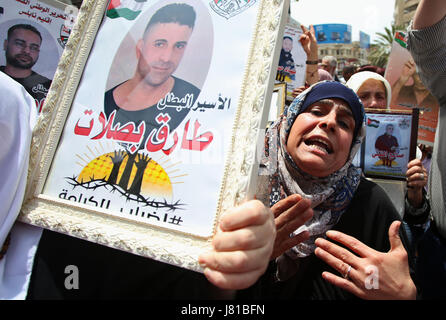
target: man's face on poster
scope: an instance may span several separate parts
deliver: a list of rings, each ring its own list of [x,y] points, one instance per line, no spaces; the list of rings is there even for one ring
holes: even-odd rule
[[[283,41],[283,50],[286,52],[291,52],[292,48],[293,48],[293,44],[292,40],[288,38],[284,38]]]
[[[386,128],[386,132],[388,135],[392,135],[393,133],[394,128],[393,125],[388,125]]]
[[[177,23],[157,23],[148,29],[143,39],[139,40],[137,44],[137,56],[138,60],[137,71],[141,77],[148,84],[152,86],[158,86],[164,83],[171,75],[175,71],[181,60],[185,51],[188,41],[192,33],[192,29],[186,25],[181,25]]]
[[[39,57],[40,48],[41,42],[40,36],[30,30],[22,29],[15,29],[12,34],[11,37],[4,42],[4,49],[5,51],[7,64],[11,65],[17,68],[24,69],[30,69],[34,66],[37,61]]]

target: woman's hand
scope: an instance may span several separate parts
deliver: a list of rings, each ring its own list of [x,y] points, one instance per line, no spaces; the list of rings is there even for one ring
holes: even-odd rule
[[[318,48],[314,27],[313,25],[310,25],[310,30],[308,30],[305,26],[301,25],[302,32],[303,32],[301,36],[300,37],[299,42],[301,43],[304,50],[307,55],[307,60],[318,60]]]
[[[291,94],[294,98],[296,97],[309,87],[309,86],[306,82],[305,86],[302,86],[294,88]]]
[[[386,253],[379,252],[367,246],[353,237],[337,231],[327,231],[327,237],[340,243],[355,252],[358,256],[347,250],[325,239],[319,238],[315,242],[317,246],[315,252],[316,256],[338,271],[342,276],[337,276],[329,272],[323,272],[322,277],[329,282],[363,299],[416,299],[416,288],[410,276],[409,270],[407,253],[399,237],[398,232],[401,222],[399,221],[394,221],[389,228],[389,238],[391,249]]]
[[[219,223],[217,231],[212,241],[213,250],[199,256],[199,262],[204,268],[204,274],[209,281],[215,285],[223,289],[230,289],[234,290],[247,288],[256,282],[260,276],[264,273],[268,265],[272,250],[276,233],[273,217],[270,209],[266,207],[258,200],[252,200],[230,210],[223,215]]]
[[[309,233],[305,231],[291,238],[290,235],[307,221],[313,217],[313,211],[311,208],[311,200],[302,198],[299,194],[294,194],[276,203],[271,209],[275,217],[274,221],[276,226],[276,231],[277,233],[271,258],[272,259],[276,258],[291,248],[304,241],[309,238]]]

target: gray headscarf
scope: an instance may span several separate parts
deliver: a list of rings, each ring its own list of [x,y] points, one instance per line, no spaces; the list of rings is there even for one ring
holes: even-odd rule
[[[310,238],[289,250],[284,254],[293,259],[305,257],[313,253],[315,248],[314,242],[317,237],[324,236],[325,232],[334,226],[346,210],[359,184],[361,173],[360,169],[351,164],[354,157],[359,148],[365,133],[363,120],[364,112],[361,102],[353,91],[338,82],[332,81],[323,81],[312,86],[300,94],[284,112],[282,116],[267,130],[265,138],[265,153],[261,161],[260,176],[256,197],[271,207],[280,200],[288,196],[296,193],[311,200],[314,213],[313,218],[300,228],[294,231],[292,235],[296,235],[306,230],[310,231]],[[344,166],[337,171],[325,177],[314,177],[303,171],[297,166],[286,150],[286,143],[294,121],[311,103],[329,97],[343,99],[349,104],[355,119],[356,124],[350,154]]]

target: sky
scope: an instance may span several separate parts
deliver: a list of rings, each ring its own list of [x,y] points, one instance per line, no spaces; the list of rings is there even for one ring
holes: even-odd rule
[[[313,24],[335,23],[348,24],[352,26],[352,41],[359,41],[359,31],[362,31],[370,35],[371,44],[377,38],[375,32],[384,32],[384,27],[390,27],[393,19],[395,0],[300,0],[297,2],[291,0],[291,17],[306,26]]]

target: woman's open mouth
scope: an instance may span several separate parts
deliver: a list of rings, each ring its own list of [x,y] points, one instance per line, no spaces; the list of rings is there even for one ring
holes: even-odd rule
[[[304,142],[306,145],[311,147],[322,151],[328,154],[332,154],[333,152],[333,150],[329,144],[325,141],[321,139],[317,138],[312,138],[304,141]]]

